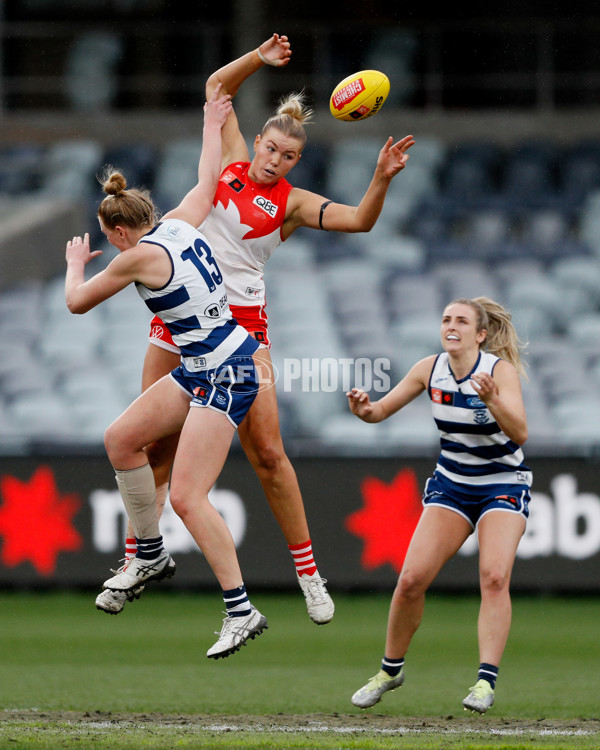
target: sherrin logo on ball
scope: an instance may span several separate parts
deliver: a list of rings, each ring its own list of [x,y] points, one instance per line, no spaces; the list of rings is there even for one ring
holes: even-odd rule
[[[363,120],[377,113],[385,101],[389,93],[390,85],[389,79],[384,73],[374,70],[363,70],[347,77],[334,88],[330,100],[330,112],[337,120],[350,121]]]

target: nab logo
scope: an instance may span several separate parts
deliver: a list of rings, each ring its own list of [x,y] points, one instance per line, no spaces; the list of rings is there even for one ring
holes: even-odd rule
[[[262,196],[256,196],[252,202],[264,211],[270,216],[274,218],[277,213],[279,207],[270,201]]]

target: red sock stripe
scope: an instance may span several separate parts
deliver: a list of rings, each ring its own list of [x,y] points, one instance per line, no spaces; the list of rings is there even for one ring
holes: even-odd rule
[[[137,548],[136,540],[134,536],[133,538],[126,538],[125,543],[125,556],[127,560],[136,556]]]
[[[301,575],[305,574],[312,575],[318,570],[314,560],[311,541],[310,538],[307,542],[297,545],[288,545],[295,564],[297,574]]]

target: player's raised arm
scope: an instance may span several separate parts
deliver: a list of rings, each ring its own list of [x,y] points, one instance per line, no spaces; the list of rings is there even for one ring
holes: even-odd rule
[[[186,221],[194,226],[199,226],[204,220],[210,211],[221,169],[222,148],[221,143],[221,130],[232,108],[230,95],[223,94],[220,83],[215,89],[204,108],[204,121],[202,149],[198,169],[198,183],[183,199],[178,207],[167,213],[164,218],[176,218]]]
[[[281,67],[288,64],[292,54],[290,44],[287,37],[274,34],[257,48],[236,59],[215,71],[207,80],[205,96],[209,99],[217,85],[221,84],[223,92],[230,94],[233,98],[244,81],[265,65],[276,67]],[[223,167],[235,160],[247,161],[249,157],[248,147],[239,126],[235,111],[232,110],[222,130],[223,156]]]

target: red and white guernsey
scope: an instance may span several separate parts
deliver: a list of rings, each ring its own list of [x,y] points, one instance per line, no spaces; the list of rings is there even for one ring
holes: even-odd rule
[[[249,162],[234,162],[224,169],[219,180],[212,209],[200,229],[212,246],[224,279],[230,306],[265,306],[265,287],[263,277],[264,265],[278,245],[282,243],[281,230],[285,216],[288,197],[292,187],[284,178],[268,185],[253,182],[248,176]]]

